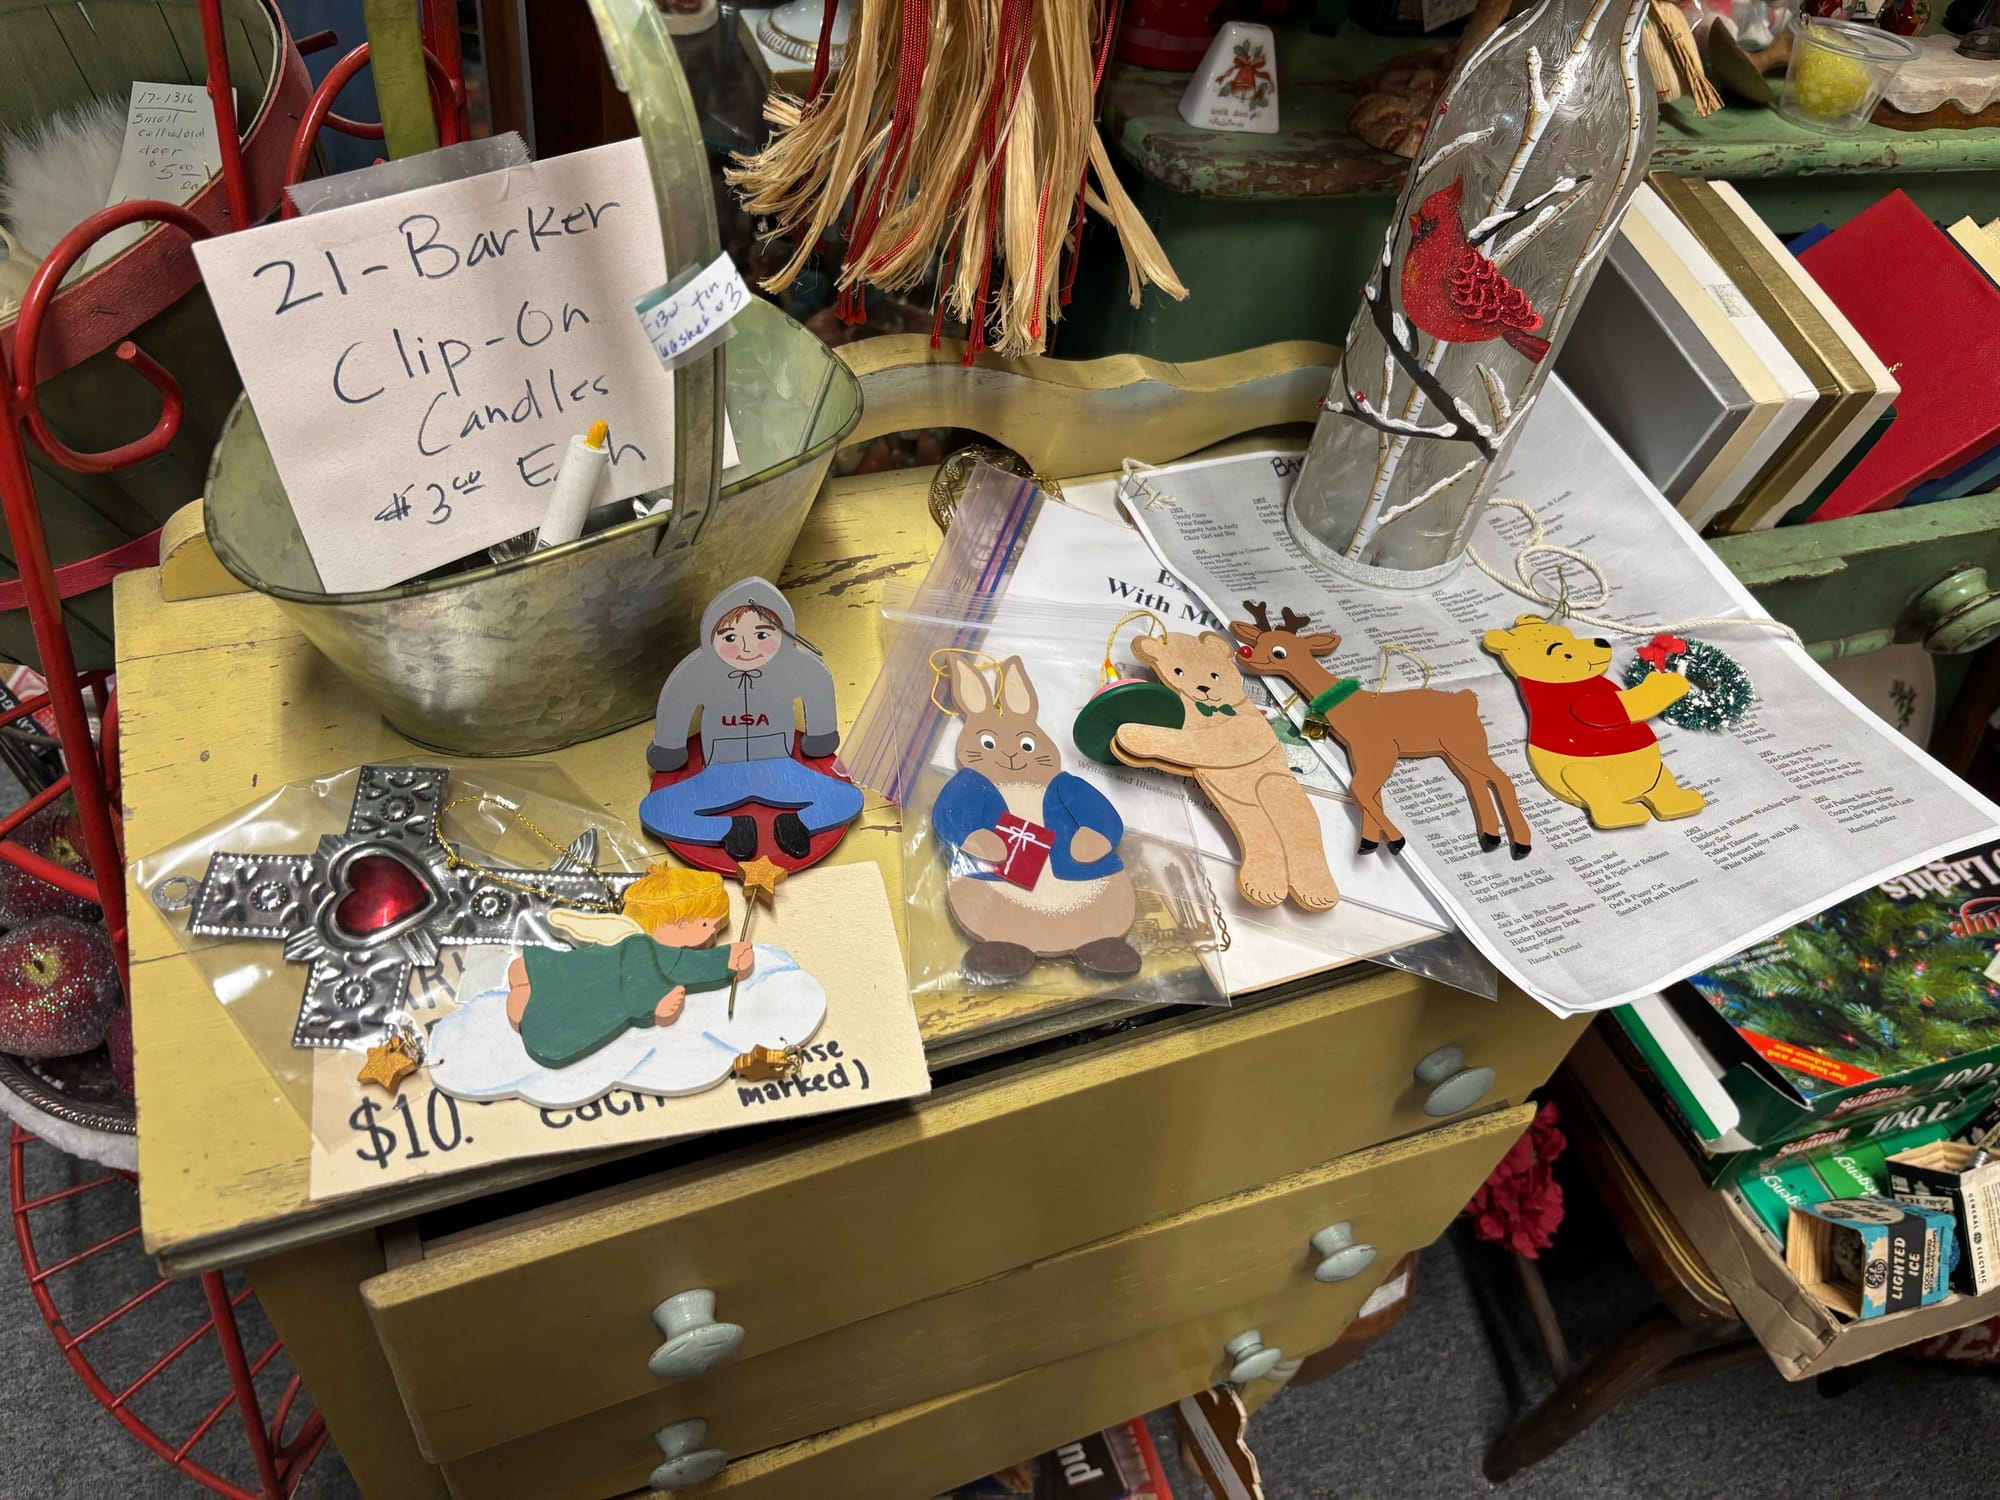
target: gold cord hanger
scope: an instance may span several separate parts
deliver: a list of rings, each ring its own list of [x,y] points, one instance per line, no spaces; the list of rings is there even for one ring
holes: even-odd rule
[[[585,867],[587,874],[599,885],[604,895],[600,898],[580,898],[513,879],[465,857],[443,833],[442,824],[445,814],[461,806],[495,801],[508,810],[510,818],[561,858],[571,852],[524,815],[516,804],[494,794],[475,793],[459,797],[440,807],[433,820],[432,833],[444,855],[447,868],[451,870],[467,869],[496,885],[558,904],[589,911],[619,912],[622,908],[622,902],[606,878],[593,867]]]

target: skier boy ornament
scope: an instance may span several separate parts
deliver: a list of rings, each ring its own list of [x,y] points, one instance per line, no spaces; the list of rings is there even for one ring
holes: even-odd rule
[[[775,585],[753,576],[723,589],[709,604],[700,622],[700,646],[674,669],[661,693],[649,763],[660,774],[639,808],[642,825],[692,863],[727,873],[759,855],[766,840],[775,846],[769,857],[792,870],[824,857],[862,808],[863,794],[834,767],[833,755],[839,741],[833,680],[819,655],[797,638],[792,609]],[[805,729],[796,729],[801,707]]]

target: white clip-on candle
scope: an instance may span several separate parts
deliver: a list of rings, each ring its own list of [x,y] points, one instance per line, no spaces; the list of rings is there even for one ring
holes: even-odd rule
[[[608,459],[608,424],[601,420],[592,424],[586,437],[572,436],[555,480],[554,493],[536,539],[535,550],[541,550],[580,538]]]

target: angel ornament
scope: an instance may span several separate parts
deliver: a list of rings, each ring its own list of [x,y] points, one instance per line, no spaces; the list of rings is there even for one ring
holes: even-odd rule
[[[528,948],[508,962],[502,984],[474,995],[433,1027],[431,1075],[436,1088],[464,1098],[520,1097],[544,1106],[580,1103],[615,1087],[667,1096],[700,1092],[728,1078],[736,1058],[757,1048],[798,1047],[817,1033],[826,1015],[825,989],[781,947],[743,942],[715,945],[729,914],[729,899],[721,875],[662,863],[628,887],[620,914],[558,910],[549,921],[571,948]],[[728,996],[740,985],[732,1011]]]

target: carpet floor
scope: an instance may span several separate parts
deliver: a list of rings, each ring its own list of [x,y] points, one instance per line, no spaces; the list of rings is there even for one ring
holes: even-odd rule
[[[1930,1497],[1991,1496],[2000,1455],[2000,1378],[1893,1360],[1859,1387],[1829,1400],[1809,1384],[1787,1385],[1762,1361],[1637,1396],[1497,1493],[1527,1500],[1702,1500],[1747,1494],[1845,1497],[1886,1493],[1890,1471]],[[1458,1227],[1424,1254],[1412,1309],[1363,1359],[1321,1382],[1286,1392],[1256,1415],[1249,1430],[1270,1500],[1453,1500],[1496,1493],[1480,1476],[1480,1459],[1503,1425],[1546,1395],[1551,1385],[1505,1262]],[[0,1247],[0,1500],[97,1500],[109,1496],[193,1500],[207,1492],[144,1449],[87,1392],[46,1329],[18,1264]],[[1647,1303],[1646,1287],[1578,1174],[1567,1174],[1571,1215],[1546,1263],[1552,1296],[1574,1352],[1582,1360],[1606,1346]],[[207,1315],[198,1282],[169,1285],[83,1343],[113,1389],[133,1381]],[[208,1417],[229,1390],[213,1336],[206,1336],[131,1400],[134,1411],[177,1447]],[[134,1236],[46,1280],[69,1329],[79,1332],[155,1284],[155,1273]],[[32,1214],[40,1260],[46,1266],[130,1229],[137,1219],[132,1190],[122,1183],[66,1197]],[[190,1455],[237,1484],[253,1489],[239,1418],[225,1409]],[[103,1175],[37,1145],[28,1149],[25,1186],[34,1197]],[[358,1491],[330,1448],[309,1471],[299,1493],[306,1500],[347,1500]],[[242,1309],[245,1347],[254,1361],[273,1339],[252,1298]],[[279,1356],[258,1379],[267,1410],[288,1374]],[[1178,1500],[1202,1500],[1200,1488],[1170,1460]]]

